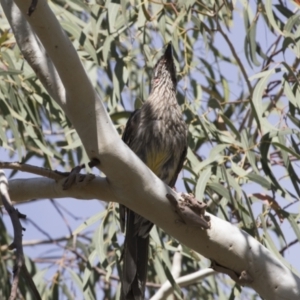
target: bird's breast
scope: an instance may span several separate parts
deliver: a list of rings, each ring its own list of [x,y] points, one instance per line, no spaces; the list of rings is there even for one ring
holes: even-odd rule
[[[144,120],[139,125],[135,141],[131,146],[134,151],[155,174],[166,183],[169,184],[177,170],[178,162],[186,145],[186,126],[180,114],[176,120],[170,120],[170,118],[164,118],[148,120]]]

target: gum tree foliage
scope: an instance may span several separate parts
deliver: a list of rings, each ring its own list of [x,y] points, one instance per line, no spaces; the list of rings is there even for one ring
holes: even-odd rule
[[[300,194],[298,173],[300,109],[298,72],[300,49],[299,38],[300,30],[297,4],[267,1],[124,1],[84,1],[61,0],[48,3],[73,43],[93,85],[105,103],[108,112],[120,135],[132,110],[139,107],[147,98],[152,67],[161,54],[162,46],[172,40],[179,80],[178,99],[189,128],[189,149],[183,172],[180,176],[178,186],[206,201],[210,212],[249,233],[283,261],[288,260],[287,265],[291,268],[295,261],[293,255],[300,239],[298,201]],[[67,169],[89,161],[77,134],[61,109],[49,96],[31,68],[24,60],[2,10],[0,13],[0,144],[16,160],[25,162],[38,157],[41,167]],[[105,209],[92,216],[76,230],[77,238],[63,238],[56,242],[48,236],[45,242],[63,250],[63,257],[53,254],[53,259],[46,266],[38,264],[44,257],[34,258],[26,257],[26,263],[42,297],[46,299],[118,299],[118,294],[122,240],[118,220],[118,207],[114,204],[105,204]],[[210,261],[178,242],[156,227],[151,234],[152,239],[148,274],[147,297],[153,296],[168,278],[179,294],[173,278],[190,274],[210,266]],[[213,275],[189,283],[182,291],[186,299],[233,299],[238,297],[259,298],[252,290],[243,289],[225,275]],[[0,295],[7,298],[10,292],[14,254],[6,248],[12,238],[7,230],[4,222],[0,219]],[[24,281],[20,281],[19,296],[30,300],[30,290]],[[65,218],[72,218],[66,211],[61,211]],[[95,231],[89,227],[95,223],[99,225]],[[179,262],[173,258],[181,253]],[[180,272],[173,272],[176,265]]]

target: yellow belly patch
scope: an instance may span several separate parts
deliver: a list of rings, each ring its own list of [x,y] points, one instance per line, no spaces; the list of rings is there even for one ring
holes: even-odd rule
[[[154,153],[150,151],[147,153],[146,162],[147,166],[159,177],[160,175],[162,166],[165,164],[169,157],[168,153],[162,152]]]

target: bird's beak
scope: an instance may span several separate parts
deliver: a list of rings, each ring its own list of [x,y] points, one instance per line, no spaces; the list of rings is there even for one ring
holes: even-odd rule
[[[172,50],[173,52],[173,48],[171,43],[169,43],[165,51],[164,57],[167,59],[172,59],[173,55]]]

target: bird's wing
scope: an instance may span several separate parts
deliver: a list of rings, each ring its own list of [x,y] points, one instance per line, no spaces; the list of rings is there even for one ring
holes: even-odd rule
[[[135,135],[140,119],[140,114],[141,110],[140,109],[136,109],[138,110],[133,111],[127,122],[125,129],[122,136],[122,139],[129,147],[132,140]]]
[[[187,154],[187,148],[186,146],[182,152],[179,163],[178,164],[176,171],[174,175],[169,184],[169,186],[173,188],[174,187],[177,180],[178,175],[181,170],[183,167],[184,162]]]
[[[123,254],[124,261],[123,266],[122,283],[121,300],[133,299],[138,300],[144,299],[144,295],[147,273],[148,252],[149,244],[149,232],[153,225],[151,222],[145,219],[129,209],[122,205],[120,205],[120,222],[122,231],[124,231],[126,223],[126,231]],[[130,147],[132,142],[136,135],[140,120],[140,110],[136,110],[131,115],[126,125],[122,138],[125,143]]]
[[[122,140],[130,147],[131,142],[134,137],[139,123],[140,115],[140,109],[136,109],[138,110],[133,111],[126,124],[126,126],[122,136]],[[119,206],[120,222],[121,230],[123,233],[125,229],[126,219],[126,215],[127,209],[125,206],[121,205]]]

